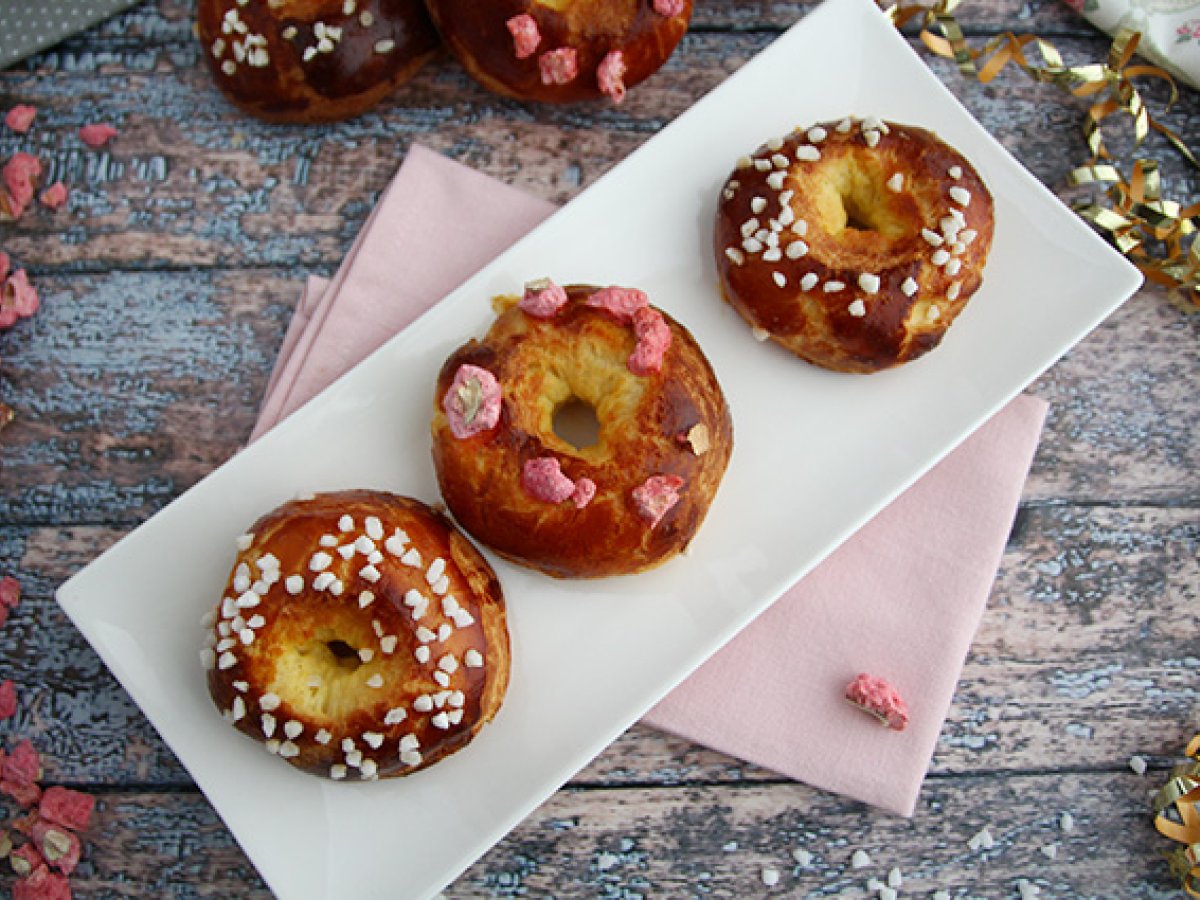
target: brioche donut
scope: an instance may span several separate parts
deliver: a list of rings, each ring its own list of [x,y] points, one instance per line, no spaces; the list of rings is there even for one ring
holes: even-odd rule
[[[228,722],[295,767],[324,777],[366,780],[411,774],[464,747],[500,707],[507,686],[510,660],[504,603],[499,583],[485,560],[445,517],[416,500],[376,491],[359,490],[323,494],[289,502],[262,517],[237,542],[237,559],[217,609],[209,614],[203,655],[211,697]]]
[[[686,328],[650,305],[644,292],[625,288],[561,287],[546,280],[528,285],[518,304],[511,298],[482,341],[472,340],[450,355],[437,378],[432,426],[433,457],[443,498],[461,527],[505,558],[558,577],[590,577],[634,573],[656,566],[685,548],[698,529],[717,490],[732,451],[732,423],[725,399],[711,366]],[[594,443],[580,448],[555,432],[555,414],[570,404],[584,404],[594,412],[599,431]]]
[[[469,0],[426,0],[426,5],[447,46],[473,78],[492,91],[521,100],[549,102],[570,102],[608,98],[620,103],[628,89],[653,74],[667,60],[687,30],[693,0]]]
[[[420,0],[199,0],[196,15],[197,33],[217,85],[231,101],[245,111],[267,121],[289,123],[329,122],[363,113],[414,74],[437,49],[438,38]]]
[[[872,372],[905,363],[933,349],[979,287],[993,234],[993,198],[970,162],[927,130],[872,119],[849,119],[803,128],[771,141],[741,160],[723,187],[713,234],[720,288],[726,300],[750,323],[759,339],[771,339],[811,363],[845,372]]]

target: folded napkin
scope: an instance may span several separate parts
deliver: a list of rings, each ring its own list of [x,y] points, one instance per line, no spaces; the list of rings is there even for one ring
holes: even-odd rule
[[[1041,429],[1046,404],[1025,396],[1016,399],[784,596],[648,714],[645,722],[802,781],[910,816],[966,655],[984,608]],[[258,437],[373,350],[550,214],[554,207],[415,145],[372,213],[332,282],[310,278],[283,344],[253,436]],[[906,699],[911,719],[903,733],[888,730],[841,699],[843,688],[860,670],[888,678]]]

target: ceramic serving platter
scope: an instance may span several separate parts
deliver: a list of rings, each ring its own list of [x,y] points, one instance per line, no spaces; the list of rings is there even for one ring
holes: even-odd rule
[[[1141,277],[1034,179],[961,107],[868,0],[828,0],[584,193],[285,422],[206,478],[63,585],[57,599],[187,768],[274,891],[283,898],[424,898],[443,888],[806,572],[1076,343],[1136,289]],[[721,491],[689,553],[646,575],[576,583],[554,580],[494,561],[509,602],[513,665],[510,691],[498,718],[459,754],[411,777],[373,783],[335,783],[298,773],[223,723],[208,697],[198,654],[201,615],[219,599],[239,535],[263,512],[300,493],[355,487],[379,488],[438,501],[429,448],[430,393],[440,364],[466,338],[483,334],[492,316],[489,299],[545,275],[559,282],[636,285],[690,329],[710,358],[727,394],[735,422],[735,451]],[[709,236],[719,190],[738,156],[798,125],[849,115],[874,115],[931,128],[971,158],[996,197],[996,231],[984,284],[937,350],[911,365],[870,377],[823,372],[754,337],[718,296]]]

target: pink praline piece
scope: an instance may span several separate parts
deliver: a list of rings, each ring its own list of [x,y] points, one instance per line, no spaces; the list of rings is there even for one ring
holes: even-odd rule
[[[80,127],[79,134],[81,140],[88,146],[94,149],[101,148],[118,135],[118,130],[106,123],[95,123]]]
[[[465,439],[494,428],[499,420],[501,405],[501,390],[498,381],[489,370],[469,364],[462,364],[457,370],[453,381],[443,398],[443,405],[452,433],[456,438]],[[477,402],[473,411],[470,407],[466,396],[477,392]]]
[[[18,269],[6,279],[0,291],[0,327],[9,327],[21,318],[26,318],[36,313],[40,305],[40,300],[36,289],[28,280],[27,272],[23,269]]]
[[[638,513],[648,523],[650,528],[656,527],[663,517],[679,500],[679,490],[685,481],[677,475],[656,475],[650,477],[631,493]]]
[[[634,313],[633,322],[637,343],[627,362],[627,366],[632,373],[639,376],[645,376],[660,370],[665,353],[669,349],[672,339],[671,331],[660,311],[645,306]]]
[[[653,0],[653,8],[656,13],[665,17],[671,17],[679,15],[683,13],[685,6],[685,0]]]
[[[864,711],[874,716],[886,727],[899,731],[903,731],[908,722],[908,713],[905,702],[895,687],[884,679],[861,672],[847,685],[844,695],[846,699]]]
[[[553,457],[547,456],[528,460],[524,463],[522,471],[522,486],[533,498],[557,505],[570,497],[576,492],[576,484],[562,472],[559,461]]]
[[[517,59],[524,59],[534,54],[541,41],[540,31],[536,21],[530,14],[519,14],[507,20],[506,25],[514,41],[514,51]]]
[[[591,479],[584,477],[576,481],[571,498],[578,509],[582,509],[588,505],[595,496],[597,489],[595,482]]]
[[[8,719],[15,715],[17,708],[15,685],[11,680],[6,680],[0,683],[0,720]]]
[[[573,48],[565,47],[541,53],[538,59],[541,82],[546,85],[561,85],[569,83],[577,77],[578,73],[577,51]]]
[[[649,300],[646,292],[636,289],[611,286],[600,289],[587,298],[585,305],[605,310],[622,324],[630,324],[637,311],[649,305]]]
[[[23,209],[29,206],[32,201],[34,193],[34,180],[42,173],[42,165],[36,157],[27,153],[21,152],[14,155],[5,165],[3,171],[3,179],[10,196],[16,205]]]
[[[599,86],[602,92],[612,99],[614,103],[621,103],[626,95],[626,89],[623,79],[627,69],[622,50],[612,50],[604,57],[597,68],[597,77]]]
[[[37,112],[35,107],[25,104],[18,104],[9,110],[5,118],[5,123],[8,128],[17,133],[24,134],[29,131],[36,116]]]
[[[558,285],[548,278],[526,284],[523,296],[517,307],[525,313],[536,318],[553,318],[568,301],[568,296],[564,288]]]
[[[42,192],[39,199],[41,203],[49,209],[56,210],[60,208],[66,203],[68,196],[68,191],[65,185],[60,181],[55,183]]]

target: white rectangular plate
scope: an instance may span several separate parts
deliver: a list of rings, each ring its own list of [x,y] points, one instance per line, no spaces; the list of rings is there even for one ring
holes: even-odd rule
[[[66,583],[57,599],[188,769],[272,888],[283,897],[424,897],[451,881],[809,569],[1064,353],[1135,290],[1141,278],[1004,151],[953,98],[867,0],[829,0],[591,188],[279,427],[205,479]],[[488,299],[546,274],[561,282],[635,285],[690,328],[709,356],[727,393],[735,423],[735,453],[716,502],[689,555],[646,575],[581,583],[556,581],[496,562],[510,607],[514,667],[509,695],[498,719],[461,753],[413,777],[371,784],[334,783],[295,772],[223,723],[209,700],[198,656],[201,614],[219,599],[238,535],[261,513],[298,493],[354,487],[378,487],[436,502],[428,426],[432,384],[442,360],[466,338],[482,334],[492,317]],[[753,338],[744,323],[718,299],[709,237],[718,191],[737,157],[794,126],[850,114],[873,115],[932,128],[972,159],[995,195],[997,226],[985,283],[937,351],[899,370],[863,377],[825,373]]]

